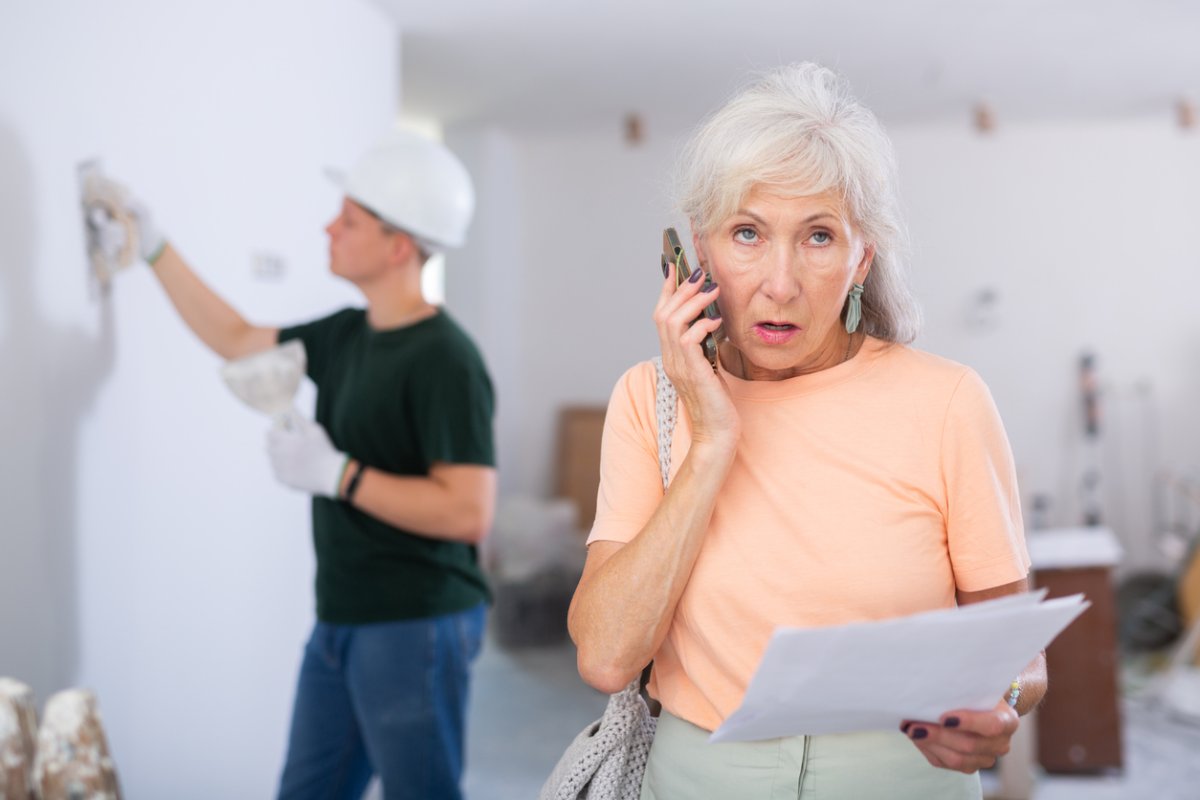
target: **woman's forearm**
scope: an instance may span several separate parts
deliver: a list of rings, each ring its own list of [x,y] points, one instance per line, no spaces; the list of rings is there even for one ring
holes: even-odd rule
[[[1045,654],[1043,650],[1022,671],[1016,678],[1020,683],[1020,693],[1016,707],[1018,714],[1023,715],[1034,709],[1041,701],[1047,690],[1047,680]],[[992,600],[1030,591],[1030,583],[1027,577],[1006,584],[976,591],[957,590],[956,597],[960,606]],[[1005,699],[1009,695],[1006,690]]]
[[[572,602],[568,617],[569,631],[577,646],[580,674],[588,684],[608,693],[620,690],[647,665],[665,637],[704,540],[715,502],[732,460],[733,446],[694,446],[682,464],[666,496],[641,532],[631,541],[603,557],[598,556],[610,543],[595,543],[590,550],[588,562]]]
[[[1020,716],[1024,716],[1038,706],[1044,697],[1048,688],[1048,680],[1046,666],[1045,653],[1042,652],[1024,669],[1018,679],[1020,683],[1020,692],[1015,709]]]

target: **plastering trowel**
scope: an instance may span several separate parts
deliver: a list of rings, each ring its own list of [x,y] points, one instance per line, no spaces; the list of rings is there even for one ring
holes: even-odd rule
[[[98,160],[88,160],[77,165],[77,176],[85,230],[87,250],[92,277],[101,290],[107,291],[114,273],[134,263],[137,253],[137,228],[134,220],[127,210],[124,188],[104,176]]]
[[[293,429],[301,415],[292,402],[306,368],[306,355],[303,343],[298,340],[292,340],[272,349],[241,358],[228,361],[221,369],[221,376],[236,396],[252,408],[271,415],[277,427]]]

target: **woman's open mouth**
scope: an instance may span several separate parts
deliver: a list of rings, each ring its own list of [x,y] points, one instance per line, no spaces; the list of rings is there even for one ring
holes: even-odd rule
[[[802,329],[789,323],[777,322],[761,322],[754,325],[754,331],[763,342],[769,344],[778,344],[785,343],[798,333]]]

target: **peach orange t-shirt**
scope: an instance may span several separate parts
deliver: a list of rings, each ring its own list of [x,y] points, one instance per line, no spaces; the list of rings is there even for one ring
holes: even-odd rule
[[[978,374],[962,365],[901,345],[869,338],[854,358],[830,369],[781,381],[744,381],[722,371],[743,425],[735,461],[718,496],[704,542],[666,638],[656,657],[650,691],[675,715],[711,731],[735,710],[776,626],[822,626],[886,618],[955,605],[955,590],[984,590],[1026,577],[1029,568],[1011,451],[992,398]],[[587,541],[628,542],[639,534],[663,496],[657,453],[654,365],[646,361],[625,372],[612,393],[604,428],[596,522]],[[681,405],[672,443],[671,478],[689,451],[691,426]]]

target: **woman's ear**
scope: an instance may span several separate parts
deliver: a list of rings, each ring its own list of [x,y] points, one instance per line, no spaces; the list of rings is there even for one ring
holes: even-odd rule
[[[704,236],[696,232],[693,226],[692,237],[693,250],[696,254],[698,262],[698,266],[706,271],[710,271],[710,264],[705,244],[705,240]]]
[[[859,284],[863,284],[872,266],[875,254],[875,247],[874,243],[865,244],[863,256],[855,272],[854,279],[854,283]]]

